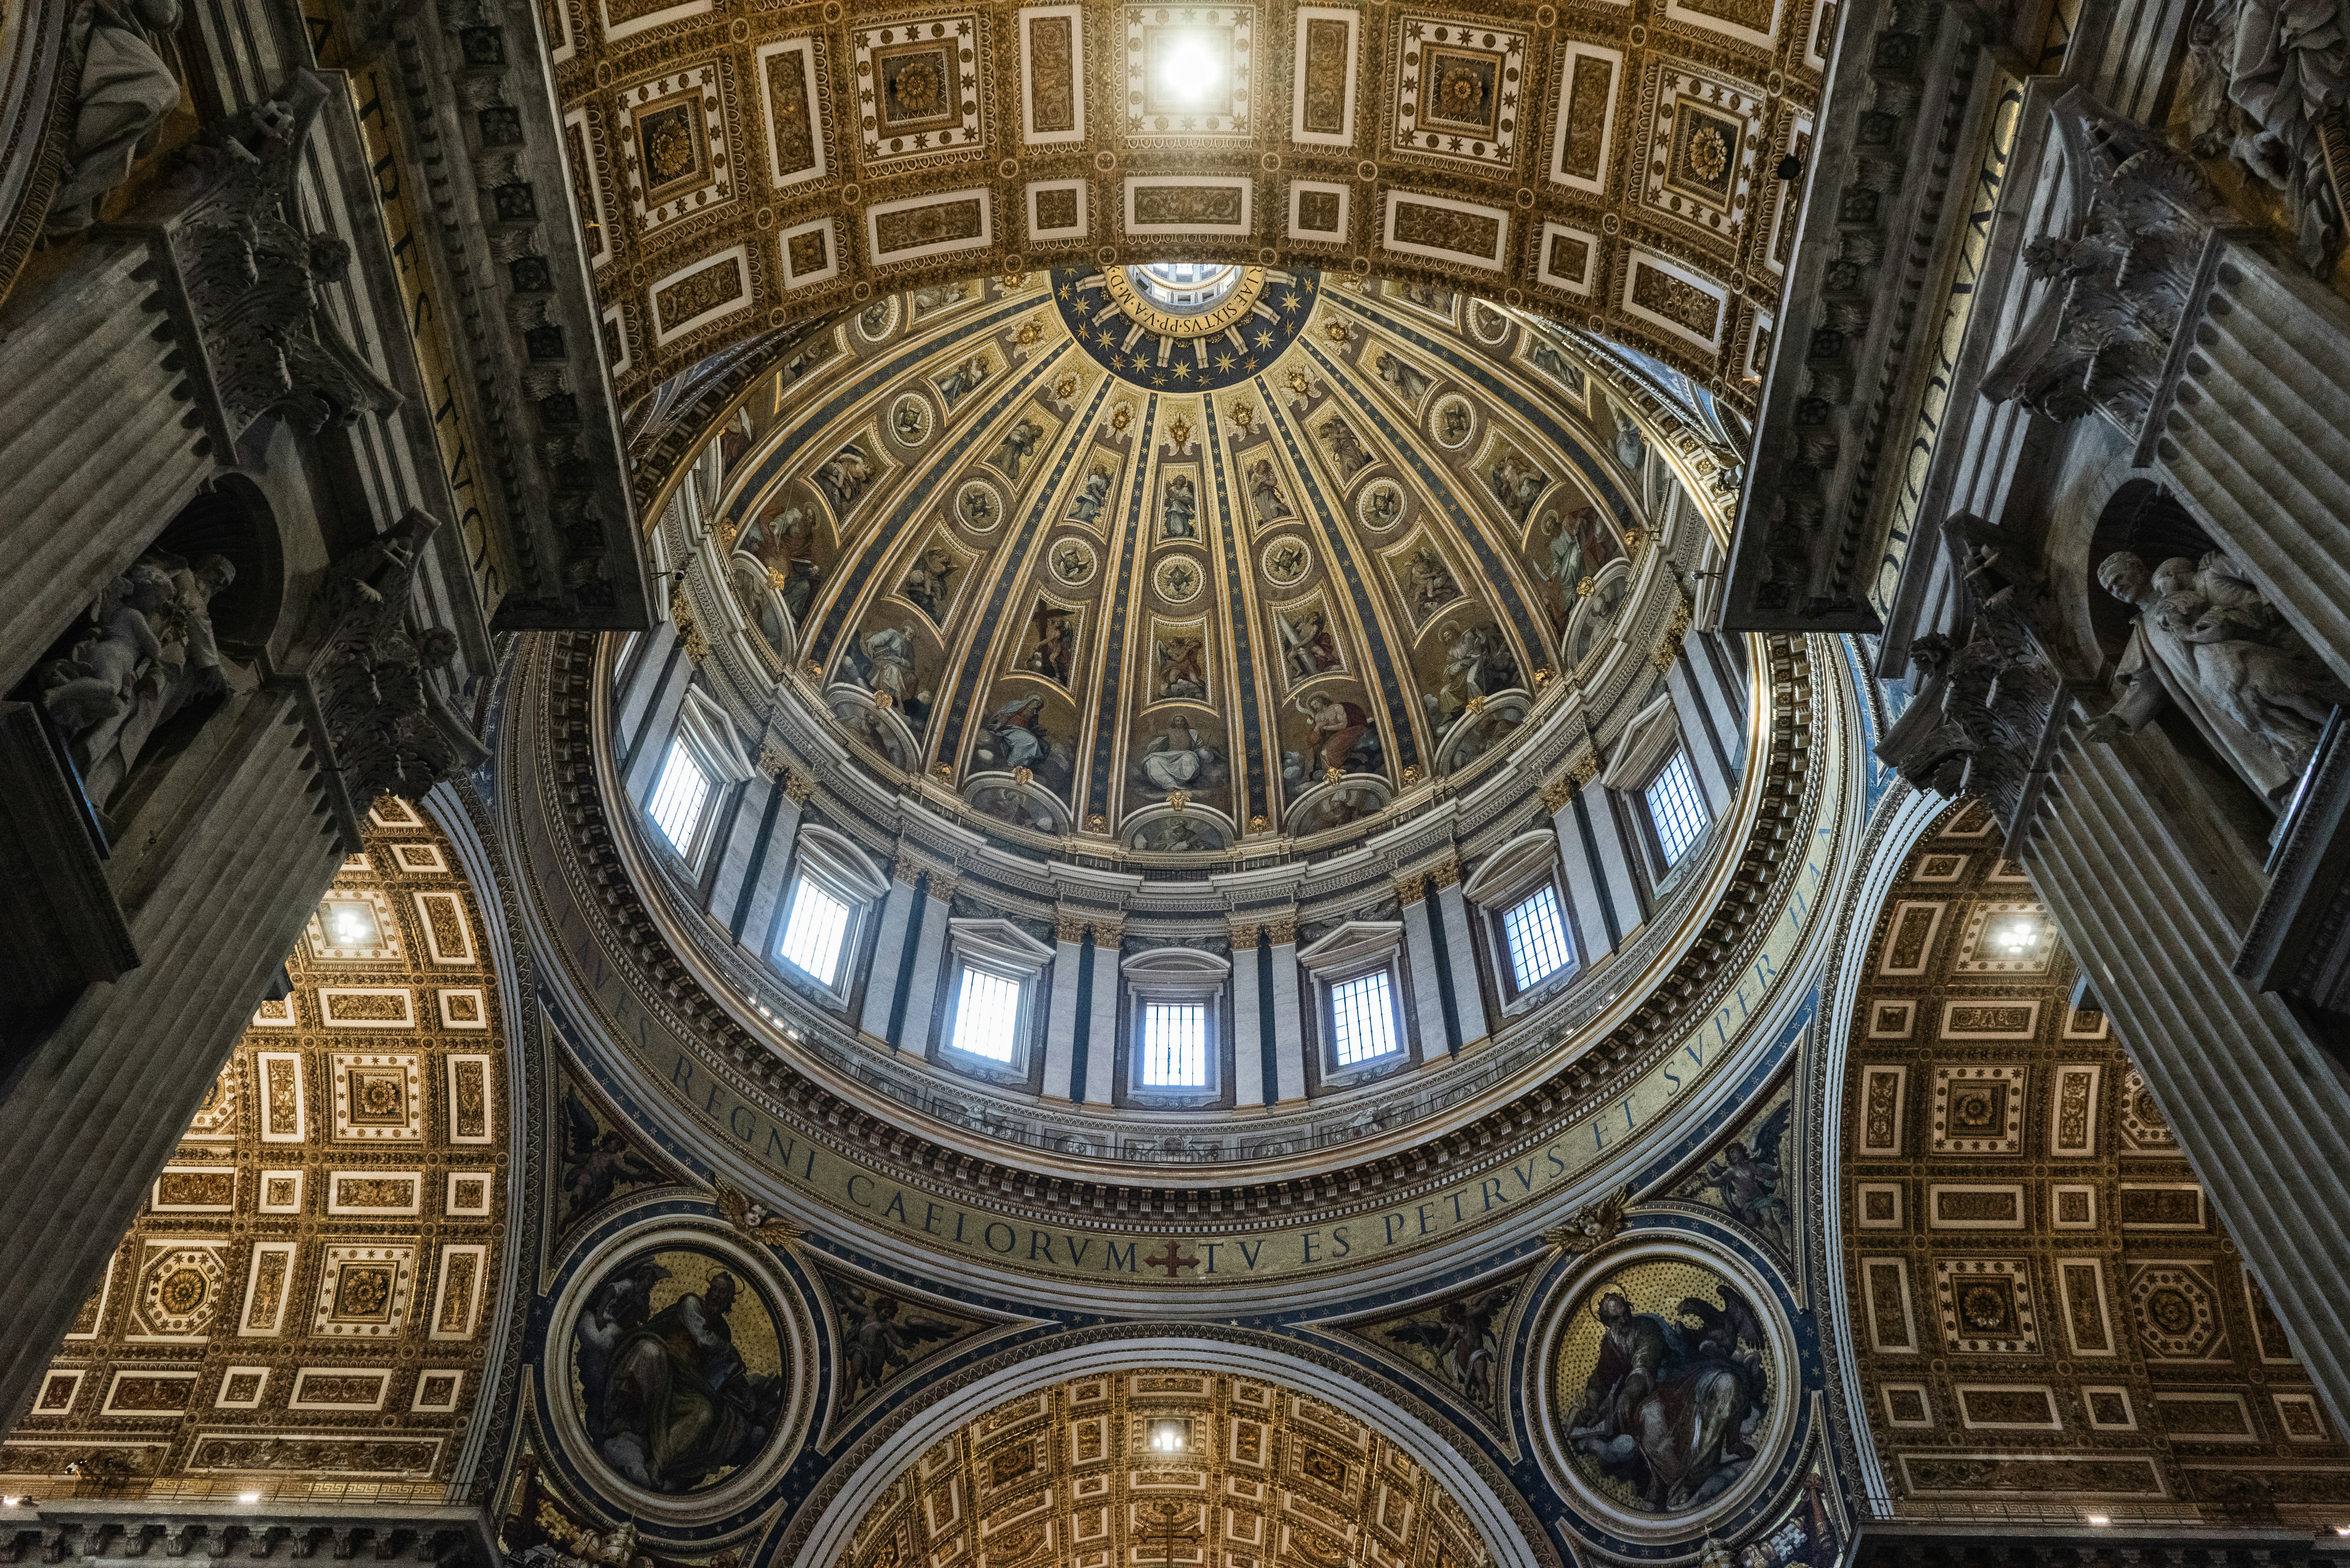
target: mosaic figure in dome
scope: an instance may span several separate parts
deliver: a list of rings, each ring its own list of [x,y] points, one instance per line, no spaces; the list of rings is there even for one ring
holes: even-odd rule
[[[1451,627],[1444,636],[1442,662],[1435,676],[1433,688],[1422,693],[1430,722],[1440,731],[1466,711],[1472,698],[1490,696],[1522,685],[1520,664],[1500,628],[1492,622]]]
[[[911,293],[912,313],[916,320],[969,299],[973,286],[965,281],[918,288]]]
[[[1320,432],[1329,447],[1343,481],[1348,482],[1375,461],[1363,445],[1349,423],[1340,416],[1333,413],[1319,427]]]
[[[1187,635],[1163,635],[1157,639],[1155,649],[1156,679],[1153,684],[1153,700],[1203,700],[1207,693],[1206,649],[1202,638]]]
[[[662,1173],[642,1161],[619,1131],[608,1127],[571,1085],[566,1084],[562,1099],[565,1141],[562,1174],[566,1220],[575,1219],[602,1205],[615,1191],[663,1180]]]
[[[1116,479],[1116,472],[1107,461],[1097,455],[1091,462],[1071,499],[1068,513],[1069,520],[1090,525],[1097,523],[1109,504]]]
[[[1458,446],[1465,442],[1471,433],[1472,415],[1466,402],[1448,401],[1440,412],[1440,439],[1448,446]]]
[[[1556,347],[1548,343],[1536,343],[1528,357],[1536,369],[1568,389],[1575,396],[1581,397],[1585,387],[1585,378],[1581,369],[1566,359]]]
[[[1194,539],[1198,537],[1198,493],[1196,478],[1189,472],[1178,472],[1169,476],[1162,484],[1159,537],[1163,539]]]
[[[983,719],[972,753],[973,766],[982,771],[1014,772],[1026,767],[1047,790],[1065,798],[1074,777],[1074,753],[1064,720],[1050,709],[1046,697],[1039,693],[1024,693],[1009,698]]]
[[[1383,753],[1377,728],[1366,707],[1323,691],[1305,695],[1294,704],[1294,712],[1305,721],[1293,747],[1284,752],[1284,780],[1293,793],[1321,781],[1328,773],[1373,774],[1383,771]]]
[[[947,411],[951,414],[961,402],[985,381],[989,374],[989,368],[983,356],[973,356],[933,381]]]
[[[1581,583],[1609,563],[1625,556],[1625,550],[1611,523],[1597,507],[1586,505],[1565,516],[1555,509],[1545,512],[1534,533],[1544,545],[1548,563],[1537,558],[1535,569],[1554,585],[1557,599],[1556,612],[1561,626],[1573,608]]]
[[[650,1491],[678,1493],[700,1490],[758,1455],[780,1419],[785,1384],[773,1313],[754,1292],[743,1291],[734,1274],[703,1253],[681,1250],[634,1260],[619,1267],[594,1290],[575,1327],[575,1397],[598,1458],[619,1476]]]
[[[953,597],[954,579],[964,565],[935,536],[909,566],[896,591],[919,607],[936,624],[943,624]]]
[[[857,443],[846,444],[816,469],[812,479],[829,502],[837,517],[848,516],[877,476],[877,468],[868,455]]]
[[[1504,445],[1492,460],[1482,476],[1489,491],[1514,524],[1523,527],[1534,503],[1551,483],[1549,477],[1513,448]]]
[[[1076,656],[1076,633],[1075,614],[1041,600],[1030,616],[1030,650],[1024,660],[1024,667],[1035,675],[1066,687],[1071,685]]]
[[[1251,465],[1247,476],[1247,483],[1260,519],[1269,522],[1291,517],[1295,514],[1282,491],[1279,475],[1270,457],[1261,457]]]
[[[835,1284],[831,1293],[844,1322],[844,1400],[854,1401],[868,1388],[878,1388],[920,1355],[920,1345],[954,1337],[963,1330],[915,1312],[902,1312],[899,1300],[877,1292],[870,1295],[851,1286]]]
[[[1274,619],[1282,644],[1285,667],[1293,683],[1306,680],[1342,668],[1342,661],[1326,609],[1317,602],[1295,612],[1274,611]]]
[[[1226,847],[1224,832],[1211,821],[1193,815],[1172,815],[1145,824],[1135,835],[1134,846],[1144,851],[1160,853],[1199,853],[1217,851]]]
[[[1178,790],[1194,794],[1221,793],[1229,779],[1229,765],[1218,738],[1210,734],[1191,716],[1178,714],[1168,718],[1160,732],[1148,740],[1135,766],[1135,785],[1145,794],[1162,794]]]
[[[1005,433],[993,454],[987,461],[1015,485],[1022,478],[1029,462],[1039,451],[1045,434],[1044,427],[1033,420],[1022,419]]]
[[[1518,1288],[1513,1283],[1444,1303],[1432,1314],[1391,1325],[1383,1331],[1389,1339],[1428,1351],[1436,1367],[1472,1402],[1490,1407],[1494,1397],[1500,1347],[1494,1333],[1495,1320],[1506,1312]]]
[[[1728,1282],[1715,1282],[1715,1302],[1686,1294],[1667,1313],[1641,1310],[1625,1289],[1608,1289],[1593,1302],[1590,1313],[1600,1327],[1596,1353],[1567,1428],[1573,1448],[1633,1506],[1652,1512],[1680,1511],[1701,1504],[1727,1490],[1756,1458],[1752,1439],[1768,1408],[1765,1329],[1745,1295]]]
[[[916,627],[910,623],[868,622],[867,630],[849,646],[849,668],[858,680],[879,696],[885,695],[918,736],[923,729],[931,705],[931,693],[922,684],[917,669],[922,645]]]
[[[1422,542],[1407,562],[1406,575],[1414,622],[1423,622],[1430,614],[1462,597],[1462,591],[1451,566],[1432,545]]]
[[[1421,371],[1399,356],[1382,350],[1377,355],[1374,365],[1378,379],[1388,387],[1406,405],[1416,407],[1432,385],[1430,379]]]

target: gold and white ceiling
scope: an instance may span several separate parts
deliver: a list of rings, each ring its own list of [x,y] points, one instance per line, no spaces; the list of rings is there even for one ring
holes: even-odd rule
[[[1655,355],[1742,406],[1749,401],[1794,234],[1797,183],[1779,177],[1783,158],[1805,154],[1835,6],[1814,0],[1606,0],[1480,5],[1473,13],[1401,4],[1189,5],[773,6],[746,0],[541,0],[580,216],[602,306],[608,358],[624,402],[712,352],[791,321],[931,283],[1060,267],[1107,267],[1172,258],[1443,284],[1588,327]]]
[[[843,313],[751,389],[694,464],[690,509],[700,518],[709,610],[738,628],[750,707],[778,680],[818,699],[857,755],[886,777],[945,786],[986,832],[1038,849],[1082,832],[1145,854],[1229,851],[1242,837],[1320,844],[1369,831],[1390,803],[1429,784],[1465,789],[1503,763],[1521,728],[1573,691],[1595,703],[1647,691],[1659,605],[1679,590],[1641,555],[1679,504],[1670,437],[1619,400],[1635,379],[1584,338],[1445,288],[1263,268],[1055,270],[1051,274],[919,287]]]

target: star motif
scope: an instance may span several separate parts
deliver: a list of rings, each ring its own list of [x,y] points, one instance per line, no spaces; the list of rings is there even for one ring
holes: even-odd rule
[[[1259,348],[1269,349],[1273,347],[1274,339],[1269,332],[1260,331],[1257,336],[1256,340]]]
[[[1173,367],[1173,374],[1180,380],[1188,378],[1191,372],[1191,367],[1179,363]]]
[[[1302,300],[1294,290],[1283,296],[1282,307],[1284,311],[1292,311],[1297,309],[1302,304]]]
[[[1228,370],[1234,362],[1234,358],[1231,353],[1227,352],[1218,357],[1215,362],[1215,368],[1220,371]]]

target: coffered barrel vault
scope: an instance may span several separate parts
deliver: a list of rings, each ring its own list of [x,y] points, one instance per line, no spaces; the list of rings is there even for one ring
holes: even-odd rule
[[[1781,175],[1783,157],[1805,152],[1835,8],[1810,0],[1648,0],[1450,9],[1434,6],[1049,5],[966,8],[738,7],[712,0],[542,0],[583,237],[602,305],[605,353],[624,401],[716,351],[792,320],[911,286],[990,274],[1186,258],[1447,283],[1604,331],[1669,362],[1743,408],[1752,405],[1795,226],[1798,183]]]

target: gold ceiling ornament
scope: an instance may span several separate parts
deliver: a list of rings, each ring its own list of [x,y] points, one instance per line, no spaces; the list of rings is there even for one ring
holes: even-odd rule
[[[1613,1241],[1624,1230],[1627,1209],[1632,1198],[1632,1189],[1627,1185],[1619,1192],[1583,1207],[1559,1225],[1545,1231],[1544,1240],[1571,1256],[1580,1256],[1596,1251]]]
[[[1186,418],[1179,415],[1170,421],[1168,429],[1170,444],[1179,451],[1188,447],[1193,428]]]
[[[1248,321],[1263,294],[1268,270],[1262,266],[1244,266],[1229,292],[1206,309],[1190,313],[1170,309],[1156,303],[1136,282],[1128,268],[1111,266],[1102,272],[1104,291],[1119,310],[1149,333],[1176,341],[1214,337]]]
[[[798,1240],[805,1232],[796,1223],[774,1212],[721,1179],[712,1182],[712,1199],[729,1224],[745,1235],[770,1245],[779,1245]]]
[[[1191,798],[1188,793],[1179,789],[1169,793],[1164,802],[1173,813],[1180,815],[1186,810]]]
[[[1123,400],[1113,406],[1108,422],[1112,431],[1123,433],[1130,425],[1133,418],[1132,406]]]

